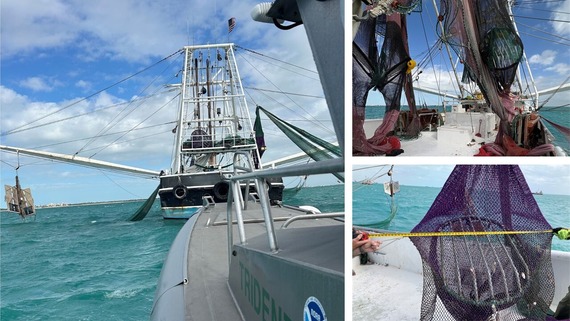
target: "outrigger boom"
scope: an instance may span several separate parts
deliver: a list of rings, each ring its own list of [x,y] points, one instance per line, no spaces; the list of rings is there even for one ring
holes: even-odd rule
[[[18,153],[21,154],[64,162],[92,167],[113,170],[117,170],[142,175],[147,175],[151,177],[155,177],[160,175],[159,171],[148,170],[104,161],[102,161],[80,156],[41,151],[29,149],[0,145],[0,150]]]

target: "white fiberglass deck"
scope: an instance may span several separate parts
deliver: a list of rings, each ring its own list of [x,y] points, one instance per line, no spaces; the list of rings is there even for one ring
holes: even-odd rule
[[[353,288],[353,296],[352,300],[353,308],[353,320],[367,320],[372,321],[379,320],[418,321],[420,314],[420,309],[423,283],[421,275],[392,266],[385,266],[376,264],[360,265],[358,257],[353,260],[353,268],[356,274],[352,276]]]
[[[356,274],[352,277],[353,291],[352,302],[353,320],[393,320],[406,321],[419,320],[420,316],[423,286],[422,267],[420,256],[412,242],[407,238],[394,240],[386,239],[378,252],[369,254],[369,260],[373,262],[366,265],[360,265],[358,257],[353,259],[353,269]],[[554,312],[559,302],[566,294],[570,285],[570,252],[552,251],[551,256],[555,282],[555,292],[550,308]]]
[[[417,139],[401,140],[401,147],[404,151],[403,156],[472,156],[478,153],[482,142],[489,142],[494,140],[493,132],[490,138],[484,139],[475,135],[477,129],[472,129],[467,126],[458,126],[446,125],[438,128],[437,131],[422,131]],[[369,137],[373,136],[374,131],[381,123],[382,119],[373,119],[371,120],[366,120],[364,124],[365,134]]]

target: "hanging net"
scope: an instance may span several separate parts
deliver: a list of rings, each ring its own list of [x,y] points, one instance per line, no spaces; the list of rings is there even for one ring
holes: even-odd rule
[[[353,42],[353,155],[401,154],[400,141],[392,135],[399,117],[401,107],[400,103],[402,90],[405,89],[410,110],[415,116],[416,110],[408,64],[411,60],[408,53],[406,23],[405,16],[398,14],[387,16],[381,16],[361,22]],[[368,95],[371,89],[379,90],[383,96],[386,108],[382,123],[375,131],[372,137],[367,138],[364,129],[365,107]],[[419,134],[419,121],[414,121],[406,128],[414,135]],[[379,51],[376,44],[376,34],[384,37],[381,49]]]
[[[547,233],[505,235],[457,236],[413,237],[412,241],[422,257],[424,282],[421,310],[421,320],[544,320],[554,295],[554,280],[550,254],[552,234]],[[543,216],[519,168],[511,165],[457,166],[452,173],[424,218],[411,232],[540,231],[552,229]]]
[[[255,113],[259,115],[259,111],[263,111],[276,126],[296,145],[311,158],[316,161],[335,158],[342,157],[342,152],[339,146],[330,143],[302,129],[284,121],[262,107],[258,105]],[[344,183],[344,177],[343,173],[331,173],[336,177]]]

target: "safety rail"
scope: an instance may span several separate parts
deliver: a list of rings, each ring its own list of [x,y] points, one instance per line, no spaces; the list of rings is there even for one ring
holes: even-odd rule
[[[232,222],[232,224],[227,224],[228,246],[228,260],[231,260],[231,249],[233,245],[233,210],[235,210],[236,220],[238,228],[239,240],[241,244],[245,244],[247,240],[245,233],[245,224],[242,211],[247,209],[247,199],[244,199],[240,186],[244,181],[246,186],[245,191],[249,191],[249,184],[253,180],[263,215],[263,221],[266,227],[270,251],[278,252],[278,245],[273,224],[274,220],[271,213],[268,192],[264,187],[265,178],[274,177],[286,177],[303,175],[333,173],[334,172],[344,172],[344,158],[330,159],[307,164],[288,166],[289,167],[263,170],[255,170],[253,162],[249,153],[241,151],[236,151],[233,158],[234,168],[233,175],[227,178],[230,182],[230,190],[228,194],[227,207],[227,215],[226,222]],[[327,215],[334,215],[331,217],[341,217],[341,213],[307,214],[300,216],[308,218],[312,215],[318,215],[319,218],[323,218]],[[238,165],[240,156],[245,160],[245,166]],[[302,218],[298,218],[294,220],[299,220]]]
[[[264,219],[245,219],[243,222],[245,223],[243,224],[259,223],[263,223],[264,221]],[[286,216],[288,217],[279,217],[273,218],[273,222],[277,222],[286,221],[290,219],[292,217]],[[226,221],[217,221],[211,224],[213,226],[219,226],[226,225],[229,223]],[[231,222],[233,223],[231,224],[237,224],[237,221],[235,220]]]
[[[244,198],[240,187],[243,180],[245,183],[245,191],[249,191],[249,188],[252,178],[263,214],[263,219],[267,232],[270,250],[277,253],[278,247],[272,217],[270,210],[270,203],[268,193],[264,187],[265,185],[264,178],[260,177],[243,178],[241,173],[252,173],[255,169],[254,164],[249,153],[245,152],[235,151],[233,160],[234,166],[234,171],[233,176],[229,177],[230,183],[230,190],[228,194],[227,207],[227,222],[233,222],[233,210],[235,210],[238,229],[239,239],[241,244],[245,244],[247,239],[245,233],[244,221],[242,211],[247,209],[248,200]],[[230,259],[231,248],[233,244],[233,224],[227,224],[228,242],[228,259]],[[244,158],[245,162],[244,166],[240,165],[240,157]]]
[[[303,220],[313,219],[324,218],[335,218],[344,217],[344,213],[342,212],[336,212],[334,213],[314,214],[310,214],[300,215],[292,217],[285,221],[285,222],[282,226],[283,229],[287,228],[290,224],[296,221]]]

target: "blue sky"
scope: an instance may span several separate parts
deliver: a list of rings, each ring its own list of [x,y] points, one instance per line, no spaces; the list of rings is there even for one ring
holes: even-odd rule
[[[71,154],[81,151],[78,155],[154,170],[169,168],[173,141],[172,122],[175,118],[176,103],[167,104],[175,95],[163,85],[180,82],[176,76],[182,61],[171,59],[117,86],[99,91],[172,54],[185,45],[230,42],[295,65],[300,68],[238,49],[237,56],[241,74],[252,115],[256,104],[260,104],[277,115],[330,141],[336,141],[304,28],[300,27],[284,32],[271,24],[254,22],[249,13],[259,1],[197,1],[104,0],[98,1],[66,0],[39,1],[31,0],[1,0],[1,74],[0,93],[2,144]],[[14,154],[2,152],[1,184],[13,184],[16,165],[20,164],[19,175],[23,186],[32,188],[38,204],[146,198],[158,183],[153,180],[24,157],[16,158]],[[266,161],[280,158],[301,151],[281,134],[269,121],[264,128],[268,150],[264,156]],[[129,117],[113,126],[109,133],[127,130],[140,122],[142,127],[156,126],[146,131],[131,132],[117,143],[112,143],[116,135],[90,142],[84,138],[95,136],[117,117],[126,105],[130,113]],[[306,96],[292,96],[260,91],[255,88],[302,94]],[[236,28],[228,36],[228,20],[231,16],[236,18]],[[145,103],[125,104],[132,99],[150,95]],[[78,118],[73,117],[84,112],[88,115]],[[156,112],[152,120],[142,121]]]
[[[303,26],[282,32],[270,24],[255,22],[250,18],[250,11],[258,1],[248,0],[215,1],[135,0],[106,0],[94,1],[72,0],[2,0],[0,4],[1,26],[0,132],[4,133],[19,128],[26,130],[0,137],[0,144],[65,153],[81,151],[80,155],[150,169],[160,170],[169,167],[172,141],[173,106],[167,104],[174,95],[162,86],[177,81],[175,75],[180,66],[171,59],[141,75],[88,98],[81,100],[168,56],[185,45],[232,41],[241,46],[302,67],[302,69],[238,50],[238,61],[245,86],[303,94],[307,96],[288,96],[248,89],[247,94],[251,113],[256,102],[277,115],[329,141],[335,140],[318,77],[312,71],[316,70]],[[38,204],[146,198],[157,185],[158,181],[25,157],[16,158],[13,154],[1,152],[1,184],[13,184],[16,165],[20,164],[19,174],[23,186],[32,188]],[[523,40],[540,89],[557,85],[570,73],[569,46],[560,46],[522,33]],[[148,133],[132,132],[116,144],[100,151],[94,148],[110,144],[116,136],[101,139],[89,144],[84,138],[95,136],[117,116],[119,110],[134,98],[154,94],[144,105],[132,104],[129,121],[118,122],[111,132],[128,130],[164,105],[151,124],[144,122],[145,126],[156,125]],[[417,57],[426,47],[420,18],[424,17],[429,44],[434,42],[435,36],[430,1],[424,1],[424,14],[413,13],[409,16],[411,56]],[[552,1],[537,6],[537,1],[521,0],[521,5],[514,10],[517,15],[547,18],[566,12],[556,19],[569,20],[570,0]],[[266,161],[280,158],[300,151],[271,124],[266,122],[265,129],[268,150],[264,157]],[[570,38],[570,24],[521,18],[521,22],[566,38]],[[337,179],[326,177],[310,177],[308,185],[334,184]],[[421,82],[433,83],[436,74],[427,70],[422,73]],[[227,19],[236,17],[237,27],[227,36]],[[39,119],[34,125],[52,124],[32,129],[24,125]],[[449,74],[438,73],[445,87]],[[444,70],[443,63],[435,65],[437,71]],[[90,113],[80,118],[71,118],[81,113]]]
[[[570,164],[561,162],[557,164],[543,164],[542,165],[530,164],[519,165],[532,192],[541,191],[546,194],[570,195]],[[400,185],[438,187],[442,187],[453,169],[455,165],[408,165],[395,165],[393,171],[393,180],[399,181]],[[365,179],[369,179],[385,172],[390,169],[390,165],[359,165],[353,166],[353,181],[360,182]],[[383,183],[389,180],[387,176],[382,176],[374,182],[379,183]]]

